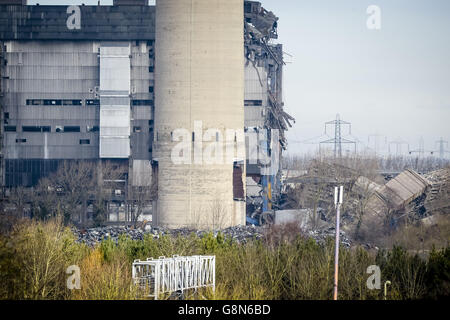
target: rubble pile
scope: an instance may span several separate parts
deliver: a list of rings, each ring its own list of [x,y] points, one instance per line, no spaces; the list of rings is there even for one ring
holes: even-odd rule
[[[335,227],[330,227],[326,229],[313,230],[309,230],[307,234],[317,242],[321,244],[325,243],[326,239],[330,237],[334,239],[336,231],[335,232]],[[339,232],[340,236],[340,241],[341,245],[346,246],[344,247],[350,248],[351,244],[351,240],[347,237],[345,231],[341,231]]]
[[[154,239],[158,239],[163,235],[168,235],[173,237],[182,236],[186,237],[193,233],[200,237],[202,237],[209,233],[209,231],[196,231],[185,228],[179,229],[168,229],[160,227],[153,227],[145,231],[139,228],[133,228],[130,226],[108,226],[106,227],[100,227],[81,230],[74,228],[72,229],[79,243],[84,243],[91,247],[104,240],[111,239],[116,243],[121,235],[125,235],[134,240],[143,240],[145,235],[151,235]],[[254,239],[261,239],[264,234],[264,227],[246,226],[236,226],[227,228],[220,231],[226,238],[230,238],[239,243],[244,243],[249,240]],[[312,238],[319,243],[324,243],[328,237],[335,238],[335,227],[331,227],[307,232],[306,235]],[[351,247],[351,241],[346,235],[345,231],[340,231],[340,243],[346,247]],[[220,233],[217,230],[212,232],[215,237]]]
[[[444,214],[450,213],[450,202],[447,200],[450,199],[450,168],[444,168],[423,174],[423,177],[429,181],[430,185],[428,189],[419,197],[407,205],[406,210],[405,209],[407,215],[414,220],[419,220],[424,219],[437,213]]]
[[[433,171],[428,173],[424,175],[427,180],[431,182],[431,186],[427,193],[426,198],[424,202],[424,206],[427,211],[427,216],[438,211],[443,214],[447,214],[450,213],[450,202],[447,200],[450,199],[450,167],[449,167]]]
[[[151,227],[150,229],[144,230],[140,228],[134,228],[130,226],[108,226],[106,227],[100,227],[81,230],[74,228],[72,230],[77,238],[77,242],[83,242],[91,247],[105,239],[111,239],[116,243],[121,235],[125,235],[134,240],[143,240],[145,235],[150,235],[155,239],[157,239],[164,235],[174,236],[172,237],[182,236],[186,237],[193,233],[200,237],[202,237],[209,233],[209,231],[196,231],[185,228],[179,229],[168,229],[160,227]],[[241,243],[254,238],[258,239],[262,237],[262,228],[251,226],[238,226],[227,228],[219,231],[223,234],[226,238],[230,237],[237,242]],[[212,232],[215,237],[220,233],[217,230]]]

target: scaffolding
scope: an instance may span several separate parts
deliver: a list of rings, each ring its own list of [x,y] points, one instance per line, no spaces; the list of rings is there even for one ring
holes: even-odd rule
[[[211,287],[215,292],[215,256],[181,256],[175,255],[171,258],[167,258],[161,255],[158,259],[149,258],[145,261],[135,260],[132,266],[132,276],[134,283],[140,289],[146,293],[148,297],[153,297],[156,301],[159,295],[165,293],[171,294],[177,292],[184,293],[185,290],[193,289],[196,290],[203,287]]]

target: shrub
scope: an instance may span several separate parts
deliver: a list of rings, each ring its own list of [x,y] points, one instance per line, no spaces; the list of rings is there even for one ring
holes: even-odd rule
[[[17,225],[8,237],[0,237],[0,299],[134,299],[143,297],[132,283],[131,274],[131,264],[134,259],[145,259],[149,257],[180,255],[212,254],[216,256],[216,289],[214,293],[210,288],[185,293],[186,299],[331,299],[333,288],[334,258],[334,241],[330,238],[322,245],[298,235],[295,231],[285,237],[278,237],[273,233],[260,240],[253,239],[243,243],[238,243],[220,233],[215,237],[211,232],[200,238],[194,233],[186,237],[159,236],[158,240],[147,234],[142,240],[133,240],[126,236],[120,236],[117,242],[107,238],[94,248],[76,243],[71,230],[63,227],[59,219],[43,222],[28,221]],[[375,264],[380,267],[382,284],[389,279],[392,283],[388,292],[388,299],[448,298],[450,285],[450,246],[443,250],[432,250],[427,262],[397,246],[390,250],[382,250],[376,255],[362,248],[340,248],[339,281],[339,299],[383,299],[383,290],[369,290],[365,284],[369,276],[366,272],[368,266]],[[69,291],[66,287],[66,268],[72,264],[79,265],[81,274],[81,289]]]

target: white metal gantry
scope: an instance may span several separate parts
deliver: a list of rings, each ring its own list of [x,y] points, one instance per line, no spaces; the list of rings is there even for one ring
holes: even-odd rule
[[[198,255],[192,256],[181,256],[175,255],[169,259],[161,255],[158,259],[149,258],[145,261],[135,260],[132,266],[132,276],[135,284],[144,290],[148,291],[148,296],[158,300],[158,294],[165,293],[170,293],[178,291],[183,292],[188,289],[197,289],[203,287],[212,287],[213,291],[215,290],[215,256],[202,256]]]

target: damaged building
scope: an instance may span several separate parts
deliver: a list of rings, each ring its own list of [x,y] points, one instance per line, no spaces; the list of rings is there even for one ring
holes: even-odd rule
[[[284,133],[291,126],[294,119],[283,110],[282,89],[283,65],[284,67],[282,44],[273,44],[274,39],[278,38],[277,28],[278,20],[274,13],[263,8],[259,2],[245,1],[244,43],[245,47],[245,130],[248,135],[255,134],[266,136],[262,144],[258,146],[264,153],[276,157],[278,164],[276,170],[265,170],[265,164],[260,162],[256,163],[249,154],[253,151],[251,147],[247,147],[247,172],[246,176],[247,186],[247,212],[249,216],[249,221],[256,224],[262,223],[265,217],[261,215],[271,211],[279,204],[281,193],[281,170],[280,166],[282,153],[287,147],[287,142]],[[271,139],[275,131],[278,139]],[[274,161],[269,164],[273,165]]]
[[[7,196],[9,188],[35,186],[40,179],[56,171],[63,161],[83,160],[101,163],[109,161],[128,168],[122,179],[122,187],[115,187],[108,203],[110,221],[127,220],[126,198],[134,194],[133,189],[157,187],[148,200],[155,224],[171,227],[192,226],[198,219],[204,227],[211,224],[203,211],[223,211],[225,216],[223,226],[245,224],[246,208],[252,202],[251,213],[269,211],[277,201],[281,189],[279,163],[269,171],[263,169],[269,164],[249,160],[251,144],[247,138],[247,152],[230,163],[203,168],[192,165],[176,168],[170,164],[170,149],[174,146],[173,131],[182,127],[192,133],[192,146],[199,135],[193,121],[203,121],[200,137],[209,128],[225,129],[229,128],[259,135],[257,151],[280,158],[287,145],[284,133],[294,121],[283,109],[282,93],[283,57],[282,45],[273,43],[277,36],[278,18],[258,2],[237,0],[224,3],[220,1],[164,1],[150,7],[145,0],[115,0],[113,6],[59,6],[25,5],[24,1],[5,0],[0,3],[0,35],[1,177],[2,197]],[[210,209],[219,202],[222,208]],[[252,188],[251,196],[245,194]]]

